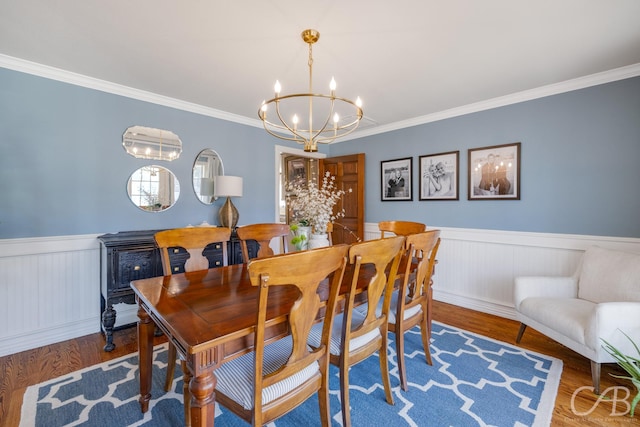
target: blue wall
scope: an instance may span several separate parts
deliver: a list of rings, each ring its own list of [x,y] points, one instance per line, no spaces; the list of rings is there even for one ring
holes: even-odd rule
[[[577,234],[640,237],[640,78],[636,78],[337,144],[329,148],[330,156],[366,152],[366,222],[392,218],[413,219],[444,227],[463,227]],[[241,215],[240,224],[274,220],[274,145],[285,145],[259,129],[0,68],[0,238],[56,236],[176,227],[208,221],[217,224],[216,214],[223,200],[210,207],[198,202],[191,187],[191,167],[198,152],[207,147],[216,150],[223,159],[226,174],[244,176],[244,197],[233,199]],[[466,201],[467,148],[522,142],[521,189],[522,201]],[[139,167],[156,162],[174,171],[181,185],[181,197],[173,208],[161,213],[147,213],[136,208],[127,198],[126,185],[129,175]],[[460,201],[418,201],[418,156],[452,150],[460,150]],[[173,162],[144,161],[127,155],[121,145],[123,131],[134,124],[174,131],[183,140],[183,154]],[[414,158],[414,202],[380,202],[380,161],[410,156]]]
[[[274,192],[274,145],[284,143],[258,128],[234,123],[0,68],[0,238],[9,238],[70,235],[178,227],[202,222],[217,223],[217,213],[224,200],[219,200],[212,206],[205,205],[197,200],[192,188],[191,172],[196,155],[203,149],[211,148],[220,153],[226,174],[243,176],[244,197],[232,200],[241,214],[240,223],[273,221],[275,209]],[[128,178],[133,171],[146,164],[159,164],[173,171],[181,186],[180,196],[175,206],[165,212],[151,213],[141,211],[129,201],[126,189]],[[140,160],[128,155],[122,147],[122,133],[133,124],[171,130],[184,142],[181,157],[173,162]]]
[[[629,79],[395,131],[332,145],[331,156],[366,152],[366,222],[374,222],[390,219],[408,219],[444,227],[453,227],[629,237],[640,237],[640,78]],[[504,144],[521,141],[521,200],[467,200],[468,149]],[[419,156],[460,150],[460,201],[419,201]],[[395,202],[381,202],[380,161],[405,157],[413,157],[413,201]]]

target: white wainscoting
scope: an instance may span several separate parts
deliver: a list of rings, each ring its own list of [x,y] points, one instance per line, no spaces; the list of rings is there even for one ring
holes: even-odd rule
[[[0,240],[0,356],[70,339],[100,331],[100,246],[96,235],[54,237]],[[434,299],[508,318],[514,318],[511,289],[514,277],[522,275],[568,275],[573,273],[583,250],[591,245],[640,252],[640,239],[466,229],[442,228],[442,238],[434,280]],[[118,325],[135,320],[136,306],[124,305],[118,307]],[[365,239],[379,238],[378,224],[365,224]],[[118,331],[113,339],[118,344]]]
[[[441,243],[438,253],[433,286],[435,300],[441,301],[515,320],[512,288],[515,277],[529,275],[571,275],[575,271],[582,253],[589,246],[596,245],[604,248],[640,252],[640,239],[592,236],[500,231],[496,230],[461,229],[429,226],[441,230]],[[376,224],[367,223],[365,227],[365,239],[374,239],[381,236]]]
[[[96,235],[70,236],[0,240],[0,356],[10,354],[100,331],[100,247]]]

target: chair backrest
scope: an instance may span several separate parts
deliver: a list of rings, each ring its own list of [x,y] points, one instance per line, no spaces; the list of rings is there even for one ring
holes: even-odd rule
[[[236,230],[237,235],[241,242],[243,262],[247,263],[250,259],[246,240],[254,240],[258,243],[259,247],[256,258],[262,258],[274,256],[274,250],[269,246],[272,238],[280,237],[281,246],[284,254],[288,252],[288,237],[290,234],[290,228],[288,224],[274,223],[264,223],[260,224],[252,224],[239,227]]]
[[[362,271],[361,267],[366,264],[372,264],[376,272],[366,276],[367,281],[366,288],[367,312],[366,317],[361,325],[353,329],[346,327],[346,343],[352,339],[366,334],[383,325],[386,327],[392,292],[400,259],[402,255],[405,238],[404,236],[397,236],[387,238],[367,241],[354,244],[349,249],[349,260],[353,273],[352,281],[349,287],[349,292],[347,302],[345,306],[344,320],[343,324],[352,325],[352,313],[355,302],[355,296]],[[376,308],[379,302],[384,297],[382,313],[376,314]]]
[[[398,305],[396,309],[396,318],[401,319],[403,310],[419,303],[419,299],[426,298],[429,294],[436,257],[440,242],[440,230],[430,230],[424,232],[407,236],[405,242],[405,255],[403,255],[413,262],[404,263],[403,279],[399,289],[399,295],[403,295],[405,298],[398,298]]]
[[[188,272],[207,269],[211,266],[209,260],[203,253],[206,247],[211,244],[219,244],[222,256],[220,262],[221,265],[228,265],[228,256],[227,243],[230,239],[230,229],[223,227],[189,227],[166,230],[158,232],[154,235],[155,240],[160,250],[164,275],[170,275],[174,272],[171,266],[173,261],[181,252],[178,248],[182,248],[188,252],[189,256],[184,265],[184,271]],[[179,270],[178,266],[175,270]]]
[[[379,229],[381,232],[381,238],[385,238],[385,232],[390,232],[400,236],[407,236],[411,234],[421,233],[426,230],[426,225],[422,223],[407,221],[380,221],[378,224]]]
[[[579,269],[578,298],[588,300],[596,303],[611,302],[634,301],[640,302],[640,253],[635,253],[592,246],[587,248],[581,260],[581,265]]]
[[[279,255],[268,258],[251,260],[247,266],[252,284],[259,287],[258,314],[254,343],[255,348],[254,407],[256,411],[261,410],[262,390],[318,362],[321,367],[321,372],[327,373],[329,363],[327,354],[333,321],[342,279],[347,261],[348,245],[337,245],[330,247]],[[297,300],[292,304],[288,318],[289,328],[291,332],[292,351],[285,363],[278,368],[270,369],[271,374],[263,375],[263,361],[265,342],[266,314],[270,300],[269,293],[288,286],[294,286],[299,292]],[[278,401],[269,403],[270,418],[274,418],[298,405],[309,395],[313,394],[318,387],[311,389],[307,386],[310,381],[319,381],[319,377],[315,376],[301,384],[294,390],[288,392]],[[310,330],[326,306],[321,344],[318,348],[310,349],[307,343]],[[331,277],[328,299],[325,306],[318,293],[319,286],[327,277]]]

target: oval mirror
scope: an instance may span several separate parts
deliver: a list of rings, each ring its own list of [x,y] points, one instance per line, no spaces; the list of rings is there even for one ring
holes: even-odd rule
[[[182,151],[182,143],[176,134],[170,131],[140,126],[132,126],[127,129],[123,136],[123,146],[126,152],[134,157],[143,159],[171,161],[177,159],[180,155]]]
[[[193,186],[194,191],[198,199],[203,203],[209,205],[213,203],[218,198],[214,196],[214,182],[215,176],[224,175],[224,170],[222,161],[217,152],[211,149],[203,149],[197,156],[194,163],[192,172]]]
[[[179,198],[180,190],[180,186],[178,181],[174,174],[169,170],[161,166],[155,165],[148,165],[140,168],[133,172],[128,180],[127,189],[129,197],[133,204],[142,210],[150,212],[158,212],[166,210],[173,206]]]

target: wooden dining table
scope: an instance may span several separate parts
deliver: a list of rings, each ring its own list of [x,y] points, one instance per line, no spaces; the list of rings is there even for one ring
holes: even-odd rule
[[[140,373],[140,403],[142,412],[147,412],[151,398],[153,339],[156,325],[176,347],[181,356],[185,359],[188,370],[184,377],[191,393],[191,422],[193,426],[213,426],[215,413],[215,369],[222,363],[252,350],[253,344],[253,334],[257,319],[257,306],[258,288],[251,285],[246,263],[199,271],[132,281],[131,285],[139,305],[138,337]],[[276,339],[288,333],[286,319],[292,305],[298,296],[293,287],[280,287],[270,293],[266,320],[268,328],[265,339]],[[341,287],[341,294],[346,294],[352,275],[351,269],[347,268]],[[370,275],[361,273],[359,282],[365,283]],[[321,286],[319,293],[321,297],[324,293]],[[327,278],[326,287],[331,282]]]

